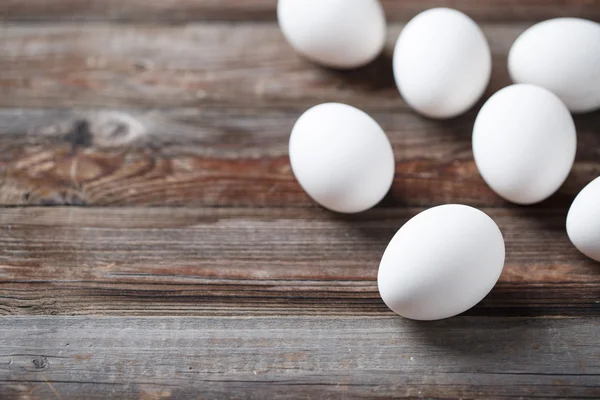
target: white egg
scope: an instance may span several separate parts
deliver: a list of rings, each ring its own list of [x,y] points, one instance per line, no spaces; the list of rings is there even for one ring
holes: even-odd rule
[[[577,249],[587,256],[595,260],[600,262],[600,176],[585,187],[577,196],[571,206],[567,218],[567,232],[570,239]]]
[[[433,118],[451,118],[463,113],[473,106],[485,91],[490,79],[492,64],[491,53],[487,40],[478,25],[466,15],[456,10],[447,8],[436,8],[422,12],[411,20],[403,29],[398,39],[393,57],[395,79],[401,95],[408,105],[423,115]]]
[[[587,20],[575,18],[558,18],[539,23],[526,30],[515,42],[510,50],[508,64],[510,75],[515,83],[530,83],[547,88],[557,95],[567,106],[573,112],[587,112],[600,108],[600,24]]]
[[[419,214],[407,222],[395,235],[385,251],[378,271],[378,286],[382,299],[391,310],[404,317],[419,320],[434,320],[446,318],[459,314],[473,307],[489,293],[498,280],[502,272],[505,258],[505,248],[502,234],[495,222],[483,212],[468,206],[452,204],[434,207]]]
[[[323,206],[334,211],[344,213],[356,213],[371,208],[381,201],[391,187],[395,170],[394,154],[388,138],[377,122],[364,112],[351,106],[337,103],[326,103],[314,107],[305,112],[296,123],[291,134],[289,146],[290,161],[293,172],[302,187],[310,197]]]
[[[286,39],[296,51],[310,60],[328,67],[344,69],[360,67],[370,62],[378,56],[384,47],[386,36],[386,23],[384,11],[378,0],[279,0],[277,9],[279,25]]]
[[[490,187],[499,195],[509,201],[519,204],[527,205],[543,201],[557,191],[567,177],[572,168],[576,152],[576,129],[572,118],[567,108],[558,97],[546,89],[529,84],[517,84],[502,89],[496,93],[484,104],[475,121],[472,142],[475,161],[481,175]]]

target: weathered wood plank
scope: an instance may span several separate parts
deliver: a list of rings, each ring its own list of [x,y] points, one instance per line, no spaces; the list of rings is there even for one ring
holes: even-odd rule
[[[238,21],[257,20],[276,20],[276,0],[178,0],[174,1],[154,0],[129,0],[125,1],[113,0],[30,0],[26,1],[14,0],[3,0],[0,4],[0,20],[9,21],[104,21],[182,23],[203,20],[234,20]],[[451,6],[467,13],[477,20],[486,21],[521,21],[538,20],[566,16],[600,19],[600,6],[596,0],[581,0],[455,0],[451,2],[439,0],[382,0],[389,21],[406,21],[421,11],[433,7]]]
[[[573,174],[558,195],[536,208],[507,207],[479,178],[470,152],[470,133],[475,113],[439,124],[411,114],[396,92],[391,71],[391,50],[402,24],[392,23],[385,54],[372,65],[352,73],[325,70],[303,61],[287,46],[274,22],[275,0],[38,0],[24,1],[0,1],[0,118],[0,205],[179,205],[199,208],[3,208],[0,217],[0,399],[213,398],[339,398],[394,397],[417,398],[600,398],[600,267],[574,250],[563,229],[567,207],[578,190],[600,173],[600,113],[578,117],[579,151]],[[422,207],[456,201],[482,207],[498,222],[506,238],[508,255],[506,268],[495,290],[466,316],[422,325],[394,316],[379,299],[375,280],[379,258],[394,232]],[[292,176],[286,154],[290,127],[305,108],[323,101],[342,101],[367,109],[389,133],[397,158],[397,178],[383,206],[358,216],[339,216],[317,208],[302,192]],[[533,20],[570,15],[600,20],[600,3],[586,0],[458,0],[451,3],[480,21],[511,21],[504,25],[484,24],[494,55],[494,76],[489,93],[509,84],[505,57],[514,38]],[[383,0],[390,20],[404,21],[423,9],[449,2]]]
[[[579,318],[557,319],[460,318],[430,323],[416,323],[398,318],[312,317],[260,318],[3,318],[0,330],[0,397],[19,399],[80,398],[101,399],[114,396],[145,399],[168,398],[314,398],[474,398],[491,399],[528,398],[598,398],[600,394],[600,319]]]
[[[389,53],[401,25],[393,26],[388,45],[388,55],[363,70],[343,73],[325,70],[301,61],[284,42],[274,24],[208,24],[178,27],[95,24],[87,25],[45,25],[39,26],[3,25],[0,37],[0,106],[97,107],[124,110],[134,119],[90,116],[81,110],[0,110],[0,204],[177,205],[212,206],[314,206],[292,177],[286,153],[288,134],[296,118],[308,107],[323,101],[343,101],[362,107],[374,115],[390,135],[398,162],[396,181],[385,204],[423,206],[453,201],[485,206],[506,204],[485,187],[476,170],[470,150],[470,133],[476,110],[452,121],[437,122],[423,119],[406,109],[394,86]],[[600,138],[596,133],[600,113],[577,118],[580,148],[574,172],[563,190],[547,204],[564,208],[584,185],[600,174]],[[509,83],[505,63],[508,48],[525,25],[485,26],[495,57],[495,72],[489,93]],[[156,112],[156,106],[188,108]]]
[[[225,315],[392,315],[379,298],[376,283],[376,274],[380,258],[388,242],[399,227],[420,210],[416,209],[377,209],[357,216],[339,216],[321,210],[299,209],[235,209],[117,208],[113,209],[77,208],[17,208],[2,210],[0,218],[0,315],[55,314],[118,315],[185,315],[202,316]],[[470,315],[579,315],[600,316],[600,267],[576,251],[569,242],[564,229],[565,210],[484,209],[497,221],[505,236],[508,251],[506,267],[498,286]]]
[[[311,106],[322,101],[342,101],[362,107],[401,111],[406,109],[394,83],[391,58],[393,47],[402,25],[396,23],[390,28],[386,52],[374,63],[362,69],[346,72],[332,71],[315,66],[300,58],[284,40],[275,23],[225,24],[197,24],[182,26],[91,24],[0,25],[0,107],[198,107],[215,104],[252,106],[258,109],[265,106]],[[484,29],[490,40],[495,60],[493,80],[490,93],[509,83],[506,62],[507,53],[513,41],[527,25],[510,25],[485,25]]]
[[[0,109],[0,205],[82,204],[108,206],[186,205],[201,206],[317,207],[300,188],[290,169],[287,151],[289,132],[304,108],[265,108],[258,111],[251,107],[204,107],[187,109],[108,112],[90,112],[85,110],[35,109]],[[427,206],[450,202],[458,202],[481,206],[505,206],[505,202],[493,193],[480,178],[472,157],[470,138],[475,112],[454,120],[441,123],[424,119],[412,114],[375,110],[370,112],[387,131],[395,151],[397,164],[394,185],[381,206]],[[597,133],[600,113],[578,117],[579,145],[577,160],[572,174],[561,191],[541,206],[566,208],[580,189],[600,174],[600,137]]]

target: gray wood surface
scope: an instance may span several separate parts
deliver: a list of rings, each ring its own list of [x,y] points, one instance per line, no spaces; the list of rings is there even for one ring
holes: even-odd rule
[[[113,205],[274,206],[312,206],[312,202],[294,181],[287,157],[287,142],[292,125],[306,108],[323,101],[343,101],[360,107],[371,113],[389,134],[397,159],[396,181],[385,204],[396,206],[429,206],[451,201],[481,206],[502,206],[506,204],[487,188],[479,176],[472,158],[470,136],[477,108],[457,119],[441,123],[424,119],[407,109],[397,92],[391,70],[391,48],[403,24],[392,25],[385,54],[373,64],[357,71],[336,72],[311,65],[292,52],[273,23],[248,23],[237,25],[218,23],[179,26],[99,24],[7,24],[0,27],[0,82],[2,89],[0,116],[0,205]],[[600,137],[597,133],[598,117],[597,113],[576,117],[580,145],[574,171],[559,195],[544,204],[565,207],[584,185],[600,174]],[[528,24],[484,24],[494,56],[494,72],[488,95],[510,83],[505,62],[511,43]],[[73,133],[83,122],[89,128],[78,136]]]
[[[403,208],[377,209],[355,216],[341,216],[318,209],[281,209],[103,208],[13,208],[0,212],[0,248],[0,315],[148,315],[193,316],[326,315],[334,318],[339,315],[393,315],[380,299],[376,285],[377,268],[382,253],[397,229],[421,209]],[[506,265],[498,287],[468,315],[493,316],[600,316],[600,268],[575,250],[564,232],[564,215],[558,209],[536,210],[485,208],[485,212],[497,221],[505,237],[507,250]]]
[[[325,319],[316,317],[255,318],[89,318],[7,317],[0,329],[0,396],[43,399],[101,399],[112,396],[147,399],[273,398],[391,398],[470,398],[503,399],[526,398],[577,398],[597,399],[600,395],[600,344],[597,321],[584,318],[536,319],[465,317],[430,323],[418,323],[393,317],[341,317]]]
[[[107,22],[76,24],[54,22],[35,24],[0,23],[0,81],[4,95],[0,97],[0,107],[132,107],[141,108],[246,105],[258,110],[267,107],[311,107],[315,102],[332,101],[348,102],[364,108],[408,111],[394,83],[391,60],[394,44],[403,25],[395,22],[389,28],[385,52],[372,64],[354,71],[336,71],[318,67],[307,62],[296,54],[286,42],[275,23],[246,22],[242,24],[224,23],[194,23],[183,25],[141,24],[122,24]],[[483,28],[490,40],[495,60],[493,80],[489,89],[490,94],[509,83],[506,60],[510,45],[530,23],[484,24]]]
[[[481,22],[493,52],[494,72],[487,96],[510,83],[505,62],[512,41],[535,21],[560,16],[578,16],[600,21],[600,0],[458,0],[454,1],[382,0],[391,24],[384,54],[368,67],[346,72],[323,69],[300,58],[286,44],[275,22],[275,0],[2,0],[0,10],[0,400],[136,398],[142,400],[205,398],[441,398],[445,399],[600,398],[600,266],[575,251],[564,232],[568,206],[582,187],[600,174],[600,112],[575,117],[579,144],[575,166],[566,183],[553,198],[533,207],[510,206],[490,191],[476,171],[470,144],[472,125],[481,102],[464,116],[444,122],[422,119],[407,108],[395,88],[391,66],[393,44],[405,21],[423,9],[440,5],[457,7]],[[377,264],[389,240],[402,224],[425,207],[454,202],[480,207],[497,221],[507,241],[507,263],[498,285],[478,306],[455,319],[430,323],[415,323],[396,316],[381,302],[376,285]],[[346,102],[365,109],[385,128],[396,154],[396,177],[389,195],[376,209],[354,216],[337,215],[319,208],[305,195],[293,177],[286,152],[291,126],[305,109],[323,101]]]

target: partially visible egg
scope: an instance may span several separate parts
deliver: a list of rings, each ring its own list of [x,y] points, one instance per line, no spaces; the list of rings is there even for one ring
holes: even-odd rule
[[[435,118],[450,118],[462,114],[472,107],[482,95],[489,83],[492,67],[492,60],[489,45],[481,29],[471,18],[459,11],[447,8],[435,8],[422,12],[415,17],[403,28],[396,45],[393,60],[395,79],[402,97],[411,108],[428,117]]]
[[[378,284],[380,295],[388,307],[397,314],[411,319],[422,320],[434,320],[446,318],[459,314],[471,308],[481,301],[492,289],[500,277],[505,262],[505,247],[502,233],[494,221],[485,213],[469,206],[453,204],[435,207],[418,214],[401,227],[389,244],[382,258],[378,273]]]
[[[374,119],[361,110],[348,105],[336,103],[326,103],[311,108],[300,117],[293,128],[289,144],[289,153],[292,170],[301,186],[310,197],[325,208],[342,213],[357,213],[373,207],[382,200],[391,187],[395,170],[394,154],[387,135]]]
[[[577,249],[590,258],[600,262],[600,176],[585,187],[577,196],[572,204],[568,213],[566,226],[568,235],[571,241]]]
[[[476,119],[473,132],[472,143],[474,156],[477,167],[484,180],[498,195],[511,202],[526,205],[543,201],[557,191],[566,179],[572,168],[576,153],[576,130],[572,117],[567,108],[556,95],[546,89],[528,84],[517,84],[502,89],[493,95],[483,106]]]
[[[279,25],[286,39],[296,51],[311,61],[333,68],[346,69],[360,67],[370,62],[378,56],[384,47],[386,36],[386,21],[384,11],[378,0],[279,0],[277,9]]]
[[[509,54],[508,66],[511,77],[515,83],[529,83],[544,87],[556,94],[567,106],[573,112],[588,112],[600,108],[600,24],[588,20],[575,18],[557,18],[538,23],[525,31],[514,43]]]

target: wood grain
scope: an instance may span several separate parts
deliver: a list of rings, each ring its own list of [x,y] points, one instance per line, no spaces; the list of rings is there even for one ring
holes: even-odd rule
[[[203,398],[470,398],[493,399],[538,398],[600,398],[600,267],[575,250],[564,231],[567,208],[580,189],[600,173],[600,112],[576,117],[579,147],[573,172],[559,193],[535,208],[508,205],[486,187],[474,167],[470,139],[473,122],[481,103],[463,117],[438,123],[412,114],[398,95],[391,68],[392,49],[403,22],[425,8],[452,5],[480,21],[493,51],[494,72],[487,96],[510,83],[506,67],[507,52],[516,37],[536,20],[571,15],[600,21],[600,2],[587,0],[382,1],[391,22],[385,53],[371,65],[349,73],[324,69],[300,59],[283,39],[275,22],[275,0],[4,0],[0,2],[0,214],[0,400],[139,398],[143,400]],[[388,241],[402,224],[425,207],[454,202],[478,206],[498,222],[506,240],[507,262],[499,283],[479,305],[458,318],[430,323],[415,323],[396,316],[381,302],[376,285],[377,266]],[[388,132],[396,157],[396,177],[390,193],[380,206],[361,215],[341,216],[318,208],[301,190],[290,170],[286,147],[292,125],[306,108],[325,101],[347,102],[368,111]]]
[[[407,110],[397,92],[390,72],[391,62],[386,56],[363,70],[343,73],[320,69],[294,56],[272,24],[245,25],[234,29],[225,24],[184,27],[134,27],[100,24],[83,27],[71,25],[34,26],[6,26],[0,50],[0,105],[13,108],[0,110],[0,204],[14,205],[36,204],[246,206],[314,206],[293,179],[287,156],[287,142],[292,125],[305,109],[324,100],[352,103],[370,112],[389,134],[397,159],[396,180],[385,206],[425,206],[448,202],[458,202],[481,206],[500,206],[505,204],[484,185],[476,170],[470,149],[470,135],[477,108],[457,120],[439,122],[426,120]],[[585,184],[600,174],[598,125],[600,113],[577,117],[580,147],[574,171],[563,190],[547,204],[565,207]],[[519,25],[485,27],[496,59],[494,77],[489,93],[509,83],[504,62],[511,42],[524,27]],[[30,109],[48,105],[81,108],[57,109]],[[391,31],[390,44],[400,28],[399,24]],[[90,111],[89,107],[101,107],[107,111]]]
[[[228,23],[194,24],[182,26],[147,25],[126,25],[106,23],[83,24],[0,24],[0,107],[79,107],[122,108],[199,107],[210,105],[238,105],[252,106],[257,110],[267,107],[309,107],[324,101],[347,102],[363,108],[392,110],[398,112],[408,110],[399,95],[393,79],[391,54],[402,24],[393,24],[390,28],[385,52],[377,61],[362,69],[344,72],[324,69],[309,63],[297,55],[285,41],[275,23],[248,23],[239,25]],[[500,25],[487,24],[482,27],[489,38],[494,58],[494,73],[489,92],[493,92],[510,83],[506,65],[508,51],[514,40],[528,24]]]
[[[380,258],[388,242],[400,226],[421,209],[374,210],[358,216],[339,216],[322,210],[272,209],[116,208],[112,209],[78,208],[17,208],[4,210],[0,216],[0,305],[0,313],[7,315],[83,314],[88,315],[189,315],[197,316],[284,315],[392,315],[379,298],[376,283],[376,274]],[[489,297],[468,315],[575,315],[600,316],[600,268],[573,249],[564,230],[565,210],[483,209],[499,223],[506,240],[507,263],[499,284]]]
[[[264,20],[273,21],[276,17],[276,0],[127,0],[27,0],[3,0],[0,4],[0,19],[6,21],[103,21],[183,23],[204,20],[222,20],[235,21]],[[381,0],[389,21],[407,21],[419,12],[432,7],[452,7],[460,10],[481,21],[526,21],[568,16],[600,20],[600,4],[593,0],[455,0],[451,2],[440,0]]]
[[[600,339],[597,334],[598,320],[576,318],[558,319],[459,318],[431,323],[416,323],[395,318],[362,318],[346,317],[326,319],[311,317],[272,318],[42,318],[6,318],[0,329],[0,397],[23,399],[103,399],[109,392],[111,397],[150,399],[219,398],[261,399],[276,398],[467,398],[508,399],[513,398],[565,398],[594,399],[600,395]]]
[[[274,207],[317,207],[300,188],[290,168],[287,150],[290,130],[304,108],[267,108],[258,112],[252,107],[204,107],[199,109],[151,110],[146,111],[92,112],[81,109],[63,110],[0,109],[0,204],[11,205],[181,206]],[[474,112],[455,120],[440,123],[423,119],[411,113],[380,111],[375,110],[370,113],[379,121],[388,134],[396,156],[396,176],[391,190],[381,207],[428,206],[449,202],[465,203],[477,206],[507,206],[505,202],[492,192],[481,179],[473,160],[470,141]],[[577,117],[579,148],[573,172],[559,193],[540,206],[566,208],[578,192],[600,173],[600,136],[597,131],[600,113]]]

